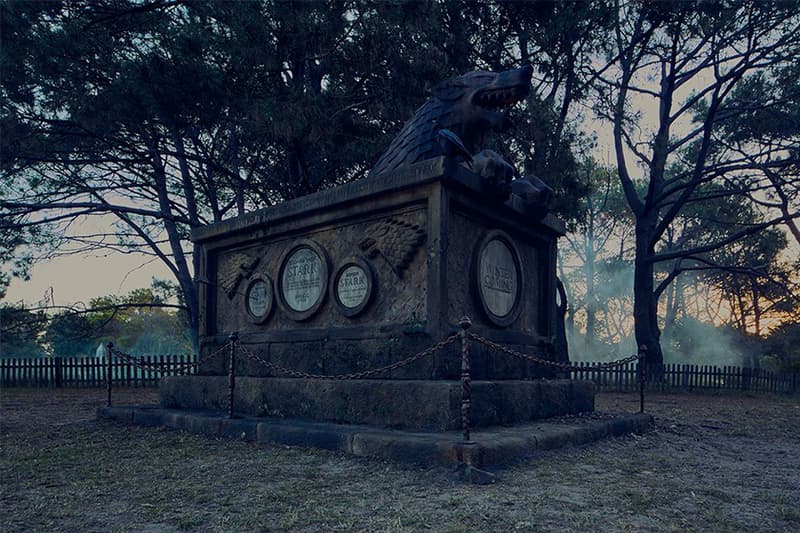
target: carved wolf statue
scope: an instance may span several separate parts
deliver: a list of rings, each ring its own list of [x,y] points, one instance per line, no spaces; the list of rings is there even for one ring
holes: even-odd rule
[[[526,97],[529,93],[532,67],[528,65],[518,69],[501,72],[475,71],[440,83],[431,90],[432,96],[416,113],[392,142],[368,175],[373,177],[406,165],[439,156],[461,157],[469,167],[485,181],[489,190],[505,200],[511,192],[521,197],[529,213],[539,219],[548,213],[553,192],[545,183],[533,176],[512,180],[518,175],[512,165],[496,152],[482,148],[485,136],[491,131],[504,131],[509,125],[509,120],[503,109],[509,108]]]

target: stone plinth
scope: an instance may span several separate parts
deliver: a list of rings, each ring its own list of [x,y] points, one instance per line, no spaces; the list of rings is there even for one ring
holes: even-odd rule
[[[355,372],[393,363],[452,334],[461,316],[469,315],[478,334],[531,354],[553,360],[556,238],[563,233],[563,224],[551,215],[538,222],[527,215],[514,198],[504,203],[490,200],[478,177],[459,165],[449,166],[444,158],[434,158],[373,179],[365,179],[194,231],[193,239],[200,248],[201,357],[224,345],[230,332],[238,332],[243,346],[263,359],[295,370],[326,374]],[[550,368],[533,367],[499,354],[492,355],[476,346],[473,350],[473,378],[479,380],[525,379],[552,376]],[[453,346],[435,356],[382,377],[390,379],[458,379],[461,356]],[[201,369],[203,375],[224,375],[228,367],[224,356],[206,362]],[[240,357],[239,375],[269,376],[263,367]]]
[[[286,418],[420,430],[439,431],[457,430],[461,428],[461,382],[438,380],[361,380],[349,381],[243,377],[236,380],[234,405],[238,414],[264,417]],[[503,380],[499,381],[473,381],[470,426],[480,428],[529,422],[554,416],[594,411],[594,385],[587,381],[553,380]],[[225,376],[183,376],[162,378],[160,391],[162,408],[226,410],[228,405],[228,382]]]

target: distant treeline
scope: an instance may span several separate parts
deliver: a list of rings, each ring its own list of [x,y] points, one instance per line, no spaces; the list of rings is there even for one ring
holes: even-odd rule
[[[185,313],[176,305],[166,304],[175,295],[171,286],[156,280],[151,288],[135,290],[122,297],[111,296],[92,299],[86,306],[59,310],[49,314],[42,310],[32,310],[20,305],[0,304],[0,358],[37,358],[50,356],[71,357],[94,356],[100,346],[112,342],[119,349],[127,353],[140,354],[193,353],[193,348]]]

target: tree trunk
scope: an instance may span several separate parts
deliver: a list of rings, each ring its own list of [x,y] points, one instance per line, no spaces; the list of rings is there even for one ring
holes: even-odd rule
[[[660,379],[663,369],[663,355],[660,344],[660,334],[657,310],[658,299],[655,293],[653,263],[649,261],[653,254],[651,243],[655,225],[655,215],[647,214],[637,218],[636,227],[636,250],[634,264],[634,314],[635,334],[637,346],[645,346],[647,350],[647,360],[648,375]]]
[[[587,231],[585,239],[585,249],[586,259],[585,263],[586,303],[586,325],[585,350],[587,354],[593,354],[596,347],[596,315],[597,311],[595,289],[594,285],[595,277],[595,245],[593,219],[594,215],[593,206],[590,198],[588,198],[589,216]]]
[[[669,344],[672,340],[673,330],[683,303],[683,279],[680,275],[675,277],[667,291],[666,313],[664,323],[664,328],[662,334],[662,338]]]
[[[193,347],[198,348],[197,338],[199,323],[199,304],[196,286],[187,263],[181,239],[181,232],[172,217],[172,210],[169,198],[167,179],[159,150],[157,137],[154,135],[147,139],[150,152],[155,188],[157,192],[159,205],[163,218],[163,222],[174,262],[173,271],[184,296],[189,318],[189,324]]]
[[[573,293],[567,279],[566,275],[563,270],[563,264],[559,257],[558,265],[559,273],[557,278],[565,294],[565,302],[566,306],[565,313],[565,331],[568,339],[574,339],[575,319],[575,310]]]
[[[754,335],[757,337],[761,337],[761,316],[762,314],[760,304],[759,305],[760,292],[756,278],[751,279],[751,283],[753,302],[754,326]]]
[[[201,226],[194,186],[185,153],[185,146],[181,134],[174,126],[171,130],[178,160],[184,195],[186,199],[186,209],[192,228]],[[187,326],[190,332],[190,339],[195,352],[198,353],[199,345],[198,331],[199,325],[199,302],[196,295],[197,287],[196,277],[199,271],[199,247],[193,245],[192,254],[192,270],[195,280],[184,280],[180,282],[181,289],[184,293],[184,299],[189,309]],[[186,295],[187,287],[190,287],[192,295]]]

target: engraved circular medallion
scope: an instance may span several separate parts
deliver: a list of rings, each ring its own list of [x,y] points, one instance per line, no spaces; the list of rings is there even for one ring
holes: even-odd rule
[[[344,269],[338,279],[337,288],[337,297],[339,301],[344,307],[352,309],[359,306],[366,299],[367,293],[367,274],[360,266],[354,265],[350,265]]]
[[[279,290],[280,302],[285,311],[295,320],[304,320],[318,310],[324,298],[327,287],[328,268],[326,255],[323,249],[315,243],[306,240],[291,248],[282,261],[279,277]]]
[[[338,269],[331,285],[332,296],[340,311],[346,316],[351,317],[357,315],[366,308],[372,295],[373,285],[373,277],[372,270],[366,262],[358,258],[352,258],[345,261],[343,265]]]
[[[251,279],[246,289],[245,298],[246,310],[251,320],[256,323],[260,323],[265,321],[271,312],[274,298],[271,279],[267,276],[263,275],[259,275]]]
[[[298,312],[303,312],[308,310],[318,301],[322,294],[323,280],[321,276],[322,268],[322,259],[311,248],[300,248],[290,255],[283,272],[282,283],[283,297],[290,308]]]
[[[474,275],[477,295],[483,309],[491,321],[498,325],[506,326],[515,320],[519,309],[519,302],[522,291],[522,271],[518,253],[510,237],[502,231],[492,231],[487,234],[477,248],[475,271]]]

